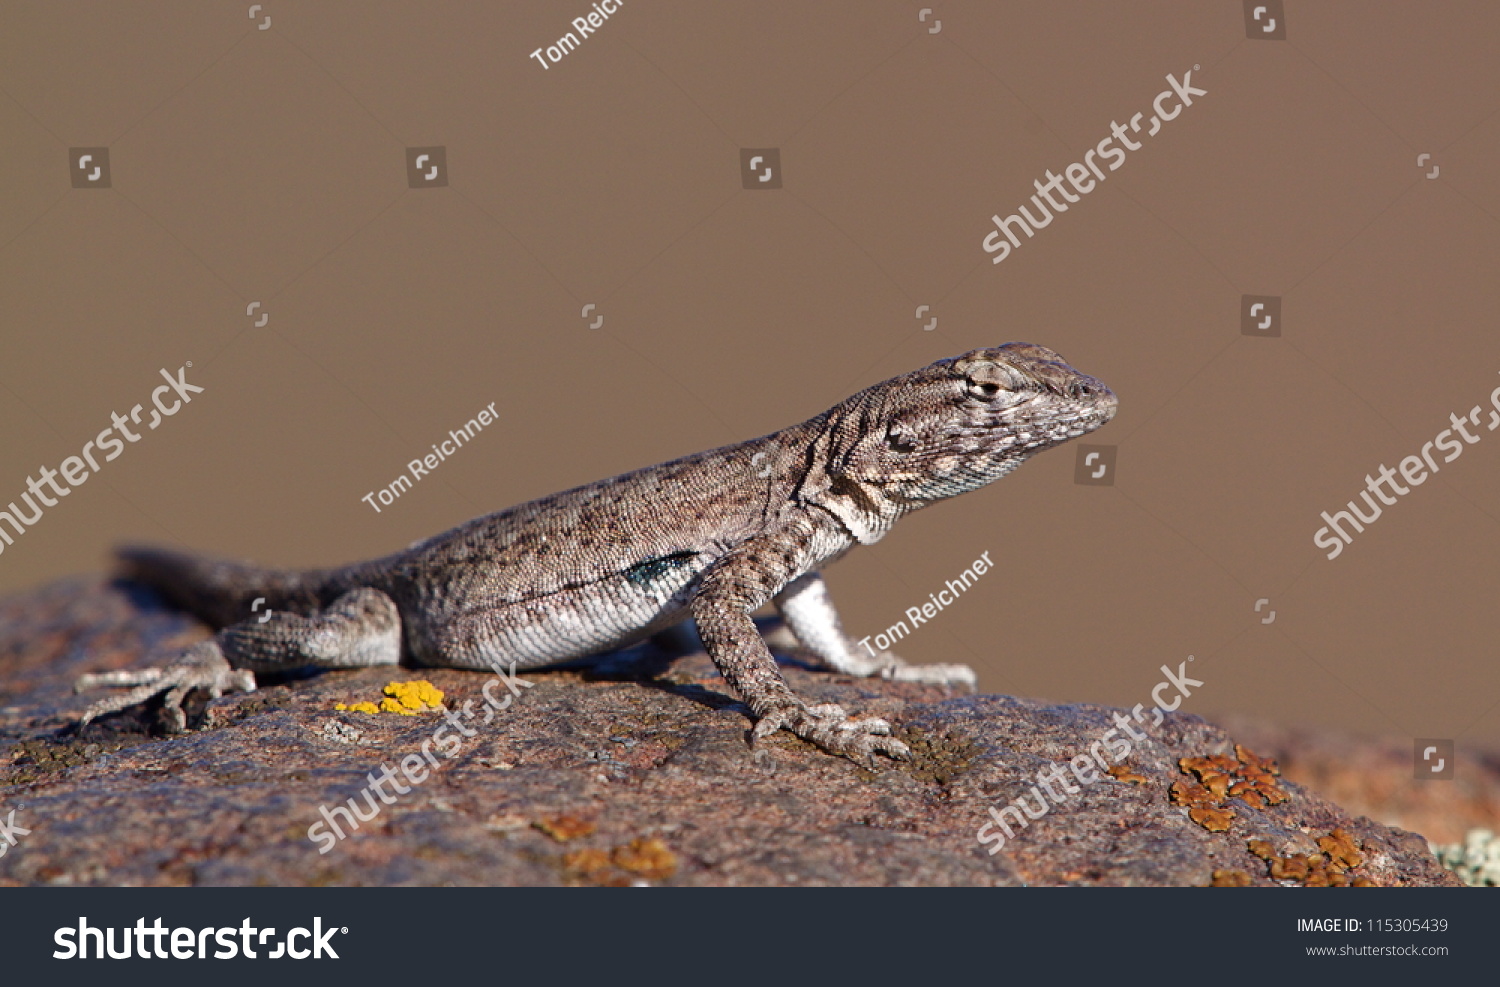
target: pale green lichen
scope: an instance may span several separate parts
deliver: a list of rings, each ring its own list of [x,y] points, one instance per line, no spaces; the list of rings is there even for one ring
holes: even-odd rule
[[[1500,886],[1500,839],[1491,830],[1480,828],[1467,831],[1463,844],[1432,846],[1433,852],[1443,866],[1456,874],[1465,884],[1475,887],[1489,887]]]

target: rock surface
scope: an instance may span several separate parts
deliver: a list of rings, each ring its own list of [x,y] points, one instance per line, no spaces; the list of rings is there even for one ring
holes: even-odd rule
[[[1039,771],[1085,750],[1114,724],[1108,708],[957,694],[941,687],[849,679],[784,660],[784,672],[800,696],[891,719],[914,749],[915,759],[871,773],[781,733],[750,750],[746,714],[702,654],[667,664],[649,647],[638,671],[574,670],[522,673],[530,685],[487,725],[478,716],[455,751],[432,738],[445,719],[438,709],[406,715],[335,710],[337,703],[379,702],[388,682],[425,679],[443,691],[450,712],[508,694],[491,675],[449,670],[373,669],[315,675],[188,708],[195,731],[177,737],[154,736],[152,713],[109,716],[77,735],[68,725],[92,698],[72,695],[71,682],[82,673],[145,665],[208,634],[200,624],[164,608],[140,588],[78,577],[0,602],[0,815],[29,830],[0,860],[0,884],[219,885],[552,884],[1189,885],[1274,882],[1249,841],[1286,858],[1319,853],[1318,838],[1342,829],[1359,849],[1344,878],[1382,885],[1458,885],[1429,854],[1423,838],[1350,815],[1307,790],[1281,780],[1287,801],[1255,808],[1238,798],[1216,799],[1233,817],[1223,832],[1209,832],[1172,801],[1171,786],[1193,783],[1178,760],[1234,753],[1232,739],[1196,717],[1168,715],[1126,761],[1139,780],[1102,779],[1068,796],[991,855],[977,837],[990,812],[1029,794]],[[420,768],[424,740],[436,754],[431,776],[387,804],[340,842],[310,840],[308,828],[351,797],[366,815],[367,776],[412,755]]]

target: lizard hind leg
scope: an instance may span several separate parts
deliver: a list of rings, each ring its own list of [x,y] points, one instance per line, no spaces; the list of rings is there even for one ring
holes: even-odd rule
[[[246,620],[223,629],[217,637],[230,664],[259,672],[281,672],[307,668],[354,668],[398,663],[401,656],[401,619],[395,603],[385,594],[372,588],[360,588],[344,593],[325,609],[313,616],[281,611],[272,612],[263,619]]]
[[[224,628],[211,640],[199,643],[161,667],[86,675],[78,680],[77,691],[102,686],[132,686],[131,691],[94,702],[81,717],[80,727],[99,717],[148,701],[156,695],[164,695],[163,715],[168,732],[179,733],[187,726],[181,703],[192,690],[203,689],[212,699],[232,691],[253,691],[256,686],[254,672],[282,672],[305,668],[346,668],[398,663],[401,651],[399,613],[393,601],[381,592],[363,587],[341,595],[330,607],[311,617],[279,610]]]

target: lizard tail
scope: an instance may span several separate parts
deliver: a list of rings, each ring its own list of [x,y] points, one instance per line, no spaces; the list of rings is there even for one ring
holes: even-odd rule
[[[329,602],[323,599],[328,574],[321,571],[305,572],[269,569],[243,563],[221,560],[160,548],[128,545],[116,550],[120,577],[149,586],[173,606],[185,610],[217,629],[251,618],[255,612],[274,610],[310,613]],[[264,601],[251,610],[259,598]]]

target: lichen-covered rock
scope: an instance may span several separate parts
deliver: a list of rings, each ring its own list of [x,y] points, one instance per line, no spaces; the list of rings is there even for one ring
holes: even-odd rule
[[[1038,772],[1067,765],[1112,726],[1114,710],[953,693],[941,687],[852,679],[787,664],[783,669],[800,696],[891,719],[915,755],[871,773],[782,733],[750,749],[746,715],[703,655],[648,663],[636,674],[579,670],[523,673],[527,687],[471,671],[381,669],[313,675],[189,709],[196,730],[177,737],[154,735],[151,713],[120,713],[75,734],[68,724],[87,703],[70,686],[84,672],[136,666],[206,635],[205,629],[134,588],[80,577],[0,602],[0,816],[28,829],[0,860],[0,884],[631,884],[1196,885],[1299,884],[1458,885],[1417,836],[1354,817],[1237,751],[1228,735],[1194,717],[1169,715],[1114,773],[1089,784],[1058,783],[1039,818],[1000,813],[1014,830],[998,853],[994,815],[1019,800],[1034,811]],[[391,682],[427,681],[443,694],[443,710],[372,713],[336,707],[378,703]]]

